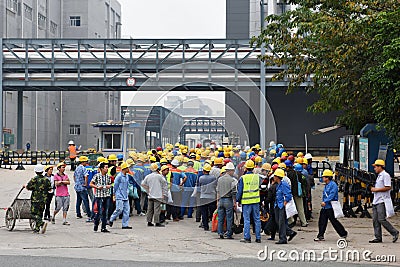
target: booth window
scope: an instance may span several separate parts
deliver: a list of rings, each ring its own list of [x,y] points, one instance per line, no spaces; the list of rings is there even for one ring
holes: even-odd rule
[[[103,136],[104,137],[103,140],[104,140],[103,145],[103,149],[116,150],[120,150],[121,148],[121,133],[104,133]]]

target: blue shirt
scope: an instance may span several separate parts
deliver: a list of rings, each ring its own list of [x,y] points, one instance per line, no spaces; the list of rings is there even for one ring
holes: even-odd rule
[[[88,189],[84,186],[85,182],[85,177],[88,176],[88,172],[85,166],[81,165],[79,165],[76,169],[74,173],[75,181],[75,185],[74,187],[75,191],[80,192],[81,192]]]
[[[284,208],[284,201],[288,202],[292,200],[292,196],[291,189],[289,185],[289,184],[284,181],[282,181],[277,185],[276,190],[276,198],[275,202],[274,207],[278,207],[280,209]]]
[[[185,171],[185,176],[186,174],[187,179],[184,184],[184,191],[193,191],[196,184],[197,178],[198,177],[197,173],[193,168],[193,171]]]
[[[338,199],[338,188],[337,184],[333,181],[330,181],[330,182],[326,184],[324,189],[322,197],[322,201],[325,203],[325,207],[321,207],[324,209],[332,209],[331,201],[337,201]]]
[[[128,174],[124,175],[121,171],[116,177],[114,183],[114,193],[117,201],[118,200],[128,200],[128,191],[129,179]]]
[[[180,190],[179,184],[181,183],[181,179],[182,180],[186,177],[179,169],[173,168],[170,170],[171,176],[171,192],[179,192]]]
[[[131,168],[131,169],[134,173],[134,175],[133,177],[135,181],[138,185],[140,185],[144,179],[145,175],[144,176],[145,171],[145,167],[143,166],[136,165]]]

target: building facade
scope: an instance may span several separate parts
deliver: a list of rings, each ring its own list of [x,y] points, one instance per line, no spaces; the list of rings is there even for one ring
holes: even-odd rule
[[[23,92],[24,120],[23,143],[31,143],[31,150],[66,150],[68,141],[72,140],[83,148],[95,148],[99,141],[98,131],[89,125],[94,122],[110,120],[116,120],[120,118],[120,92],[69,92]],[[0,37],[7,38],[121,38],[121,4],[115,0],[1,0],[0,5]],[[17,92],[4,92],[3,99],[3,128],[9,129],[16,135],[17,119]],[[10,149],[15,149],[17,145],[13,144]]]

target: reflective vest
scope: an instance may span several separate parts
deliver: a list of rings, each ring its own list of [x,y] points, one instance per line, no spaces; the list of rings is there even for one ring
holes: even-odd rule
[[[242,176],[243,186],[243,193],[241,201],[241,204],[252,204],[259,203],[260,201],[259,187],[260,185],[260,178],[258,174],[254,174],[252,173],[250,174],[246,174]]]

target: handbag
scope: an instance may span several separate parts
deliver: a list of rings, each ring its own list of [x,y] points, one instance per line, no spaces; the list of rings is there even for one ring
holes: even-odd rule
[[[244,232],[243,231],[244,225],[240,223],[240,219],[238,217],[238,212],[234,212],[235,214],[235,220],[233,224],[232,225],[232,232],[236,234],[240,234]]]
[[[331,201],[331,203],[334,213],[334,215],[336,219],[341,218],[345,217],[344,216],[343,209],[342,211],[341,205],[339,201]]]
[[[394,216],[395,214],[393,203],[391,198],[386,198],[385,197],[384,202],[386,213],[386,218],[388,218]]]
[[[287,219],[299,213],[297,212],[299,211],[297,211],[295,203],[293,198],[288,202],[287,203],[285,207],[286,213],[286,215]]]

